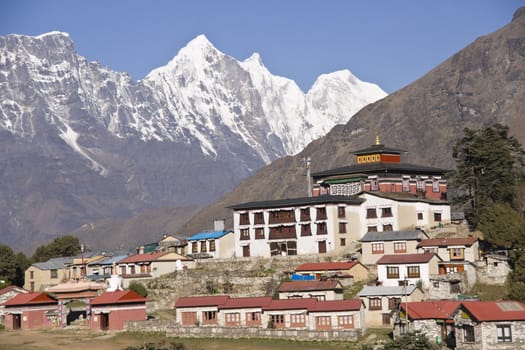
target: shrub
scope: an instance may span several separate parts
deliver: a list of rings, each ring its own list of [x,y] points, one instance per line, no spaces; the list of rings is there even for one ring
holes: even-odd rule
[[[148,295],[148,292],[145,286],[142,284],[138,282],[134,281],[132,281],[129,286],[128,289],[133,291],[142,296],[145,297]]]

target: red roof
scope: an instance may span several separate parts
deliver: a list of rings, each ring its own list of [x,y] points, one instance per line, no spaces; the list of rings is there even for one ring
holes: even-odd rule
[[[436,255],[433,253],[425,253],[423,254],[405,254],[385,255],[376,262],[377,265],[382,264],[406,264],[423,263],[427,263]]]
[[[306,263],[301,265],[294,270],[296,271],[332,271],[349,270],[359,263],[355,261],[348,261],[346,262],[330,262],[310,263]]]
[[[90,303],[92,305],[105,305],[114,304],[137,303],[146,303],[147,299],[133,291],[129,290],[125,291],[106,292],[93,299]]]
[[[288,292],[311,291],[321,291],[337,289],[341,289],[343,288],[339,281],[335,280],[327,280],[323,281],[299,281],[283,282],[280,286],[278,290],[280,292]]]
[[[475,243],[479,239],[476,237],[470,236],[463,238],[436,238],[423,240],[419,243],[417,247],[433,247],[437,246],[441,247],[454,246],[470,246]]]
[[[230,298],[223,304],[218,308],[223,309],[230,309],[251,308],[261,308],[271,303],[272,299],[271,297],[242,297],[240,298]]]
[[[359,311],[364,303],[359,299],[354,300],[337,300],[323,301],[319,301],[314,305],[308,309],[310,312],[314,312],[319,311],[317,312],[332,311]]]
[[[445,300],[436,300],[434,301],[411,302],[405,303],[401,303],[400,305],[403,310],[406,310],[408,304],[408,317],[411,319],[447,319],[451,318],[452,313],[458,308],[461,303],[459,301]]]
[[[525,304],[515,301],[464,301],[462,304],[466,311],[479,321],[521,321],[525,320]]]
[[[168,252],[152,252],[150,253],[140,254],[136,254],[119,261],[119,264],[124,263],[150,262],[155,261],[162,256],[168,254]]]
[[[51,304],[59,303],[54,299],[45,293],[41,292],[34,292],[32,293],[22,293],[15,296],[3,304],[5,306],[21,306],[30,305]]]
[[[303,309],[308,309],[317,303],[317,299],[313,298],[304,298],[300,299],[293,299],[271,300],[270,304],[263,307],[263,310],[280,310]]]
[[[202,296],[182,297],[177,300],[175,304],[175,308],[191,307],[214,306],[221,306],[225,304],[228,300],[230,296],[219,295],[221,296]]]

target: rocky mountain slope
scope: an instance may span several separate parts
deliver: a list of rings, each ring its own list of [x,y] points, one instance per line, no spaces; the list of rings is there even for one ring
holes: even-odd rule
[[[272,75],[265,67],[257,53],[242,63],[219,51],[203,36],[196,37],[166,65],[153,71],[142,81],[133,81],[126,73],[116,72],[95,62],[89,62],[75,51],[73,42],[67,33],[53,32],[34,37],[13,34],[0,38],[0,144],[3,151],[0,156],[0,242],[28,251],[56,235],[66,233],[85,224],[110,218],[126,218],[151,209],[185,207],[174,214],[170,221],[186,220],[188,213],[219,198],[256,170],[278,158],[299,152],[305,145],[327,133],[334,125],[345,122],[363,106],[386,95],[378,86],[360,81],[347,70],[320,76],[308,93],[304,94],[292,80]],[[146,227],[140,236],[151,233]]]
[[[263,168],[218,201],[196,215],[184,228],[188,231],[200,230],[203,220],[212,217],[225,217],[231,221],[232,212],[227,207],[234,204],[256,200],[272,199],[307,195],[307,184],[305,178],[305,158],[311,156],[313,172],[355,163],[350,151],[374,144],[375,136],[379,135],[383,144],[410,151],[405,157],[410,162],[453,169],[452,147],[461,136],[464,128],[477,128],[495,123],[508,125],[512,134],[525,146],[525,7],[515,12],[511,23],[495,32],[479,38],[474,42],[413,83],[381,100],[362,109],[345,125],[337,126],[324,137],[312,142],[300,154],[282,158]]]

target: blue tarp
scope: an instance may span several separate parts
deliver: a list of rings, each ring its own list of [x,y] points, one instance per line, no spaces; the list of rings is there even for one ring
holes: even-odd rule
[[[308,281],[315,280],[315,276],[300,275],[296,274],[292,274],[292,281]]]

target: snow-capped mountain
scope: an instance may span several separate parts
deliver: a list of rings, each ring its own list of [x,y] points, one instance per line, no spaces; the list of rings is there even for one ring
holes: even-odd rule
[[[257,53],[241,62],[219,51],[202,35],[189,42],[167,65],[157,68],[141,81],[134,81],[125,73],[115,71],[79,56],[68,33],[52,32],[35,37],[16,35],[0,36],[0,143],[3,147],[0,204],[2,219],[0,241],[12,244],[18,233],[51,233],[67,231],[98,218],[130,215],[147,207],[209,203],[232,188],[243,178],[277,158],[298,153],[310,142],[324,135],[336,124],[345,123],[362,107],[387,95],[376,85],[363,82],[346,70],[320,76],[306,95],[291,79],[271,75]]]

